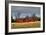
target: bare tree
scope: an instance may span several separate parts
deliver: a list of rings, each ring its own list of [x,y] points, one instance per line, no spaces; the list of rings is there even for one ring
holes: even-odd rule
[[[21,13],[19,12],[18,11],[16,18],[19,18]]]
[[[35,17],[36,16],[34,12],[32,16]]]

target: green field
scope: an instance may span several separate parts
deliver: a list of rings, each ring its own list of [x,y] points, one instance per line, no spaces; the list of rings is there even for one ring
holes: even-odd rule
[[[29,22],[17,23],[15,23],[17,22],[11,23],[11,27],[12,29],[23,28],[39,28],[40,26],[40,21],[37,21],[33,22]]]

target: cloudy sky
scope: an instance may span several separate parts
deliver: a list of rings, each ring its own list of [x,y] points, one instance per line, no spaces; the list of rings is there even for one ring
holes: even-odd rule
[[[11,6],[11,16],[15,18],[16,18],[16,15],[17,17],[19,12],[20,18],[25,18],[23,17],[29,16],[30,17],[34,14],[39,17],[40,17],[40,7],[30,7],[18,6]]]

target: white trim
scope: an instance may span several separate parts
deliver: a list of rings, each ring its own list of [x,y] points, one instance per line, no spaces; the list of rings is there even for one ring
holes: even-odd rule
[[[9,32],[17,32],[28,31],[36,31],[43,30],[43,5],[38,5],[30,4],[32,5],[28,4],[15,4],[17,3],[13,4],[9,3],[9,18],[8,16],[9,23]],[[40,7],[41,9],[41,24],[40,28],[31,28],[19,29],[11,29],[11,6],[23,6],[34,7]]]

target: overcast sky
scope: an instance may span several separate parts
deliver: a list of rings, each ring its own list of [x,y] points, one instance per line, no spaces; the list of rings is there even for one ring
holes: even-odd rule
[[[11,15],[12,17],[16,17],[19,12],[20,14],[20,18],[27,16],[31,17],[33,14],[34,14],[39,17],[40,17],[40,7],[30,7],[18,6],[12,6],[11,9]]]

